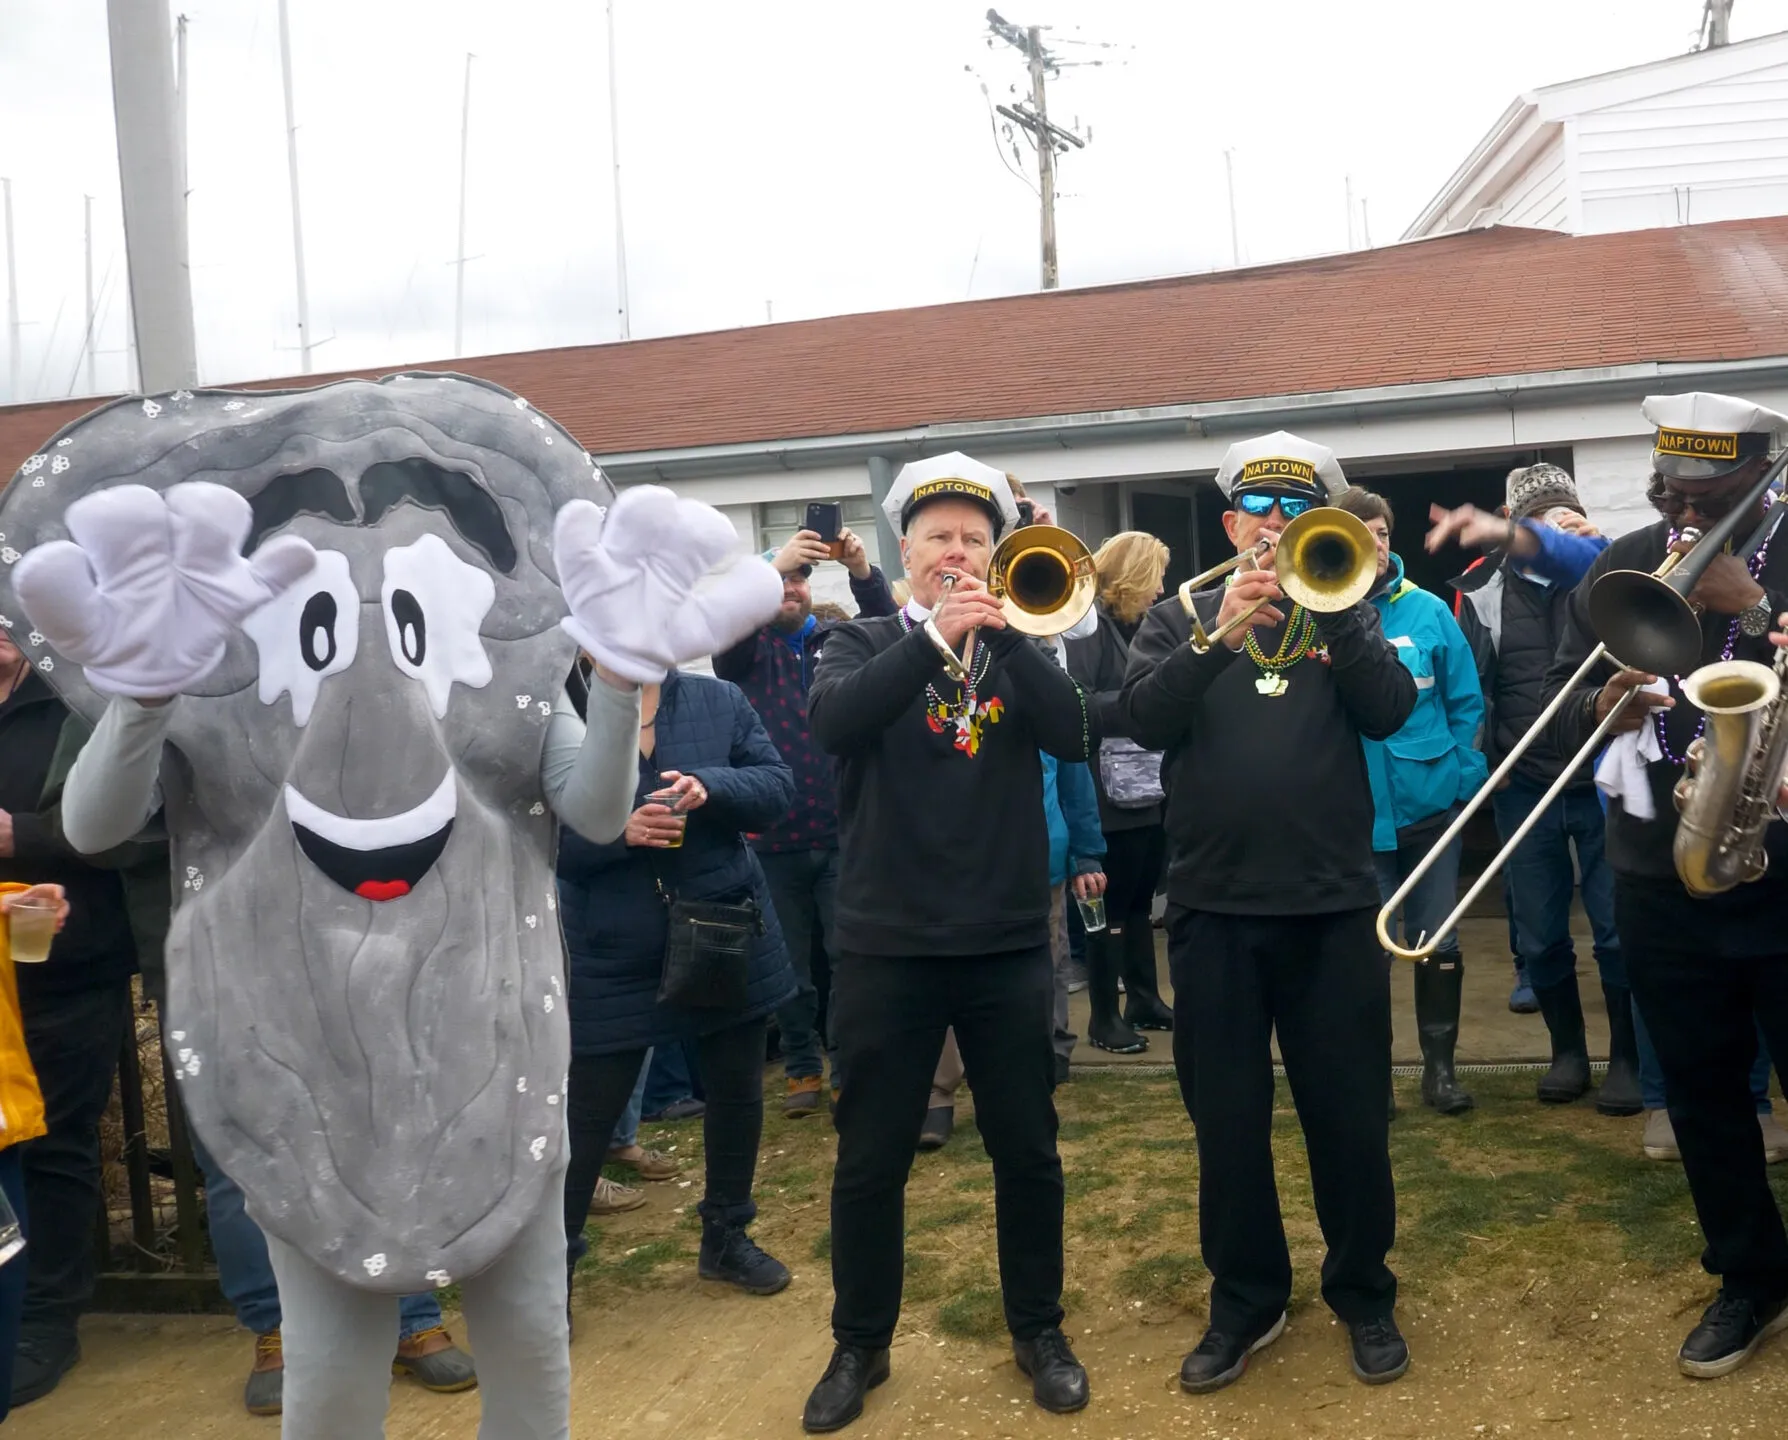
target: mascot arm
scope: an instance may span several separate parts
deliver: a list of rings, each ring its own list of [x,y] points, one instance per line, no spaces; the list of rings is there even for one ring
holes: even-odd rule
[[[624,692],[598,680],[591,684],[586,719],[580,721],[568,695],[561,693],[549,722],[539,775],[546,799],[562,822],[587,839],[603,845],[619,838],[633,809],[638,777],[640,695],[636,689]]]
[[[174,705],[148,707],[122,696],[111,699],[95,730],[70,769],[62,794],[62,826],[70,847],[89,856],[118,847],[140,834],[162,803],[158,782],[163,747]]]

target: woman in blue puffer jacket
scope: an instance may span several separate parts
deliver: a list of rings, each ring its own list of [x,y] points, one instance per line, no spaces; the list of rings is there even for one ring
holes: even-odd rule
[[[1487,777],[1487,762],[1477,746],[1485,712],[1475,658],[1448,604],[1405,579],[1401,559],[1389,550],[1393,513],[1383,497],[1354,486],[1335,502],[1362,520],[1377,540],[1379,578],[1370,596],[1385,635],[1416,679],[1418,703],[1403,727],[1386,741],[1362,740],[1375,806],[1373,845],[1381,895],[1389,899]],[[1463,1113],[1474,1104],[1452,1071],[1461,1005],[1462,963],[1455,931],[1427,962],[1414,967],[1415,1004],[1423,1064],[1422,1101],[1444,1114]],[[1437,928],[1456,903],[1461,842],[1456,838],[1403,903],[1401,925],[1406,943]]]
[[[795,983],[763,873],[742,836],[777,822],[793,803],[793,777],[740,690],[730,682],[672,671],[660,686],[643,686],[639,778],[633,813],[621,838],[603,845],[563,829],[558,862],[560,909],[567,945],[572,1059],[566,1104],[571,1151],[566,1180],[567,1263],[573,1267],[586,1249],[583,1230],[616,1124],[628,1102],[648,1048],[688,1038],[697,1043],[707,1104],[704,1120],[705,1189],[698,1273],[758,1294],[773,1294],[788,1285],[789,1270],[750,1241],[746,1228],[755,1217],[752,1188],[762,1126],[767,1017],[794,995]],[[687,901],[756,902],[763,924],[749,960],[746,1002],[735,1010],[676,1008],[657,1001],[669,928],[666,894]],[[672,788],[678,792],[677,812],[647,797]],[[570,688],[575,702],[587,692],[579,675]]]

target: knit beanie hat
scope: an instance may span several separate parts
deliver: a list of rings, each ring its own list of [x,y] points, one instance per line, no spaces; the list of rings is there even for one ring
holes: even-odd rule
[[[1571,474],[1557,466],[1543,462],[1510,471],[1507,482],[1506,501],[1513,519],[1527,518],[1557,506],[1564,506],[1586,515]]]

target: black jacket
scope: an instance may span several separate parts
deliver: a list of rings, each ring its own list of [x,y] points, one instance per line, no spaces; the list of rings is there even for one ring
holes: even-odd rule
[[[762,829],[786,812],[793,792],[793,779],[740,690],[728,682],[673,671],[662,684],[653,759],[641,762],[635,805],[662,787],[661,772],[674,769],[697,777],[709,792],[709,801],[689,815],[683,846],[663,850],[629,847],[623,839],[600,845],[562,828],[558,861],[559,891],[568,955],[570,1022],[574,1054],[600,1054],[639,1049],[735,1025],[769,1013],[794,995],[795,983],[761,866],[740,832]],[[740,902],[751,896],[764,914],[765,932],[752,948],[747,1005],[739,1011],[673,1009],[656,1003],[667,936],[667,909],[657,890],[659,879],[678,899]]]
[[[1098,744],[1107,737],[1135,738],[1122,702],[1122,690],[1129,659],[1130,644],[1140,624],[1123,625],[1100,602],[1098,630],[1090,637],[1065,641],[1069,673],[1085,693],[1091,725],[1092,756],[1089,763],[1097,790],[1101,827],[1106,834],[1158,825],[1162,819],[1160,804],[1130,809],[1112,804],[1107,796],[1098,760]]]
[[[1167,892],[1170,902],[1200,910],[1245,915],[1324,914],[1380,904],[1372,847],[1374,806],[1360,737],[1384,740],[1399,731],[1417,703],[1415,680],[1383,635],[1371,604],[1314,617],[1328,656],[1305,658],[1285,672],[1285,693],[1262,695],[1255,663],[1221,643],[1205,656],[1191,650],[1189,618],[1176,596],[1152,608],[1133,644],[1122,698],[1137,742],[1166,752],[1163,765],[1169,857]],[[1220,588],[1193,597],[1207,628],[1212,627],[1223,596]],[[1256,631],[1262,649],[1274,654],[1281,632]]]
[[[1010,629],[981,633],[988,666],[979,684],[973,714],[958,722],[936,706],[959,704],[962,688],[945,677],[939,652],[918,628],[906,634],[899,615],[841,625],[827,642],[809,697],[809,715],[818,744],[839,760],[840,873],[836,903],[836,936],[840,951],[897,956],[981,956],[1044,946],[1049,942],[1049,853],[1040,750],[1070,762],[1087,758],[1088,721],[1084,701],[1072,679],[1035,645]]]
[[[1505,560],[1473,567],[1450,582],[1463,598],[1457,616],[1476,660],[1486,710],[1481,748],[1494,771],[1537,718],[1546,704],[1545,680],[1562,638],[1571,590],[1558,584],[1548,585],[1525,577]],[[1516,764],[1514,774],[1547,786],[1559,775],[1564,759],[1549,736],[1540,736]],[[1568,787],[1581,790],[1593,787],[1593,768],[1585,766]]]
[[[1768,871],[1762,879],[1715,897],[1691,901],[1676,875],[1672,850],[1679,817],[1671,793],[1683,770],[1667,758],[1647,765],[1654,815],[1648,822],[1629,815],[1617,798],[1607,804],[1606,854],[1610,867],[1629,895],[1672,901],[1677,916],[1692,905],[1696,939],[1709,956],[1781,953],[1788,919],[1788,826],[1773,820],[1765,834]],[[1597,579],[1612,568],[1653,572],[1665,558],[1669,524],[1661,521],[1616,539],[1597,559],[1570,598],[1560,647],[1544,682],[1547,700],[1555,696],[1598,643],[1588,619],[1589,592]],[[1549,730],[1556,751],[1573,754],[1595,729],[1594,708],[1597,693],[1616,667],[1605,661],[1559,710]],[[1761,579],[1772,615],[1788,610],[1788,524],[1787,520],[1770,549]],[[1674,705],[1665,726],[1670,749],[1680,756],[1694,737],[1700,716],[1673,682]],[[1732,618],[1710,613],[1702,615],[1702,665],[1720,659]],[[1773,664],[1776,652],[1766,639],[1738,634],[1731,658]]]
[[[12,815],[13,855],[0,858],[0,881],[29,884],[56,883],[66,888],[71,916],[44,964],[17,967],[21,994],[28,1004],[31,996],[113,985],[129,978],[138,965],[121,876],[93,864],[73,850],[62,836],[57,805],[44,800],[69,712],[40,677],[31,673],[0,707],[0,808]]]

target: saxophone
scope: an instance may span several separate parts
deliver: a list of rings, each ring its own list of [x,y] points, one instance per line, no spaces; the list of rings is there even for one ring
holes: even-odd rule
[[[1750,661],[1716,661],[1693,672],[1680,684],[1684,697],[1706,715],[1706,731],[1685,754],[1685,773],[1673,790],[1680,818],[1673,845],[1675,868],[1687,891],[1700,898],[1715,895],[1761,878],[1767,869],[1764,832],[1776,815],[1776,796],[1788,757],[1788,650],[1777,650],[1773,667]]]

